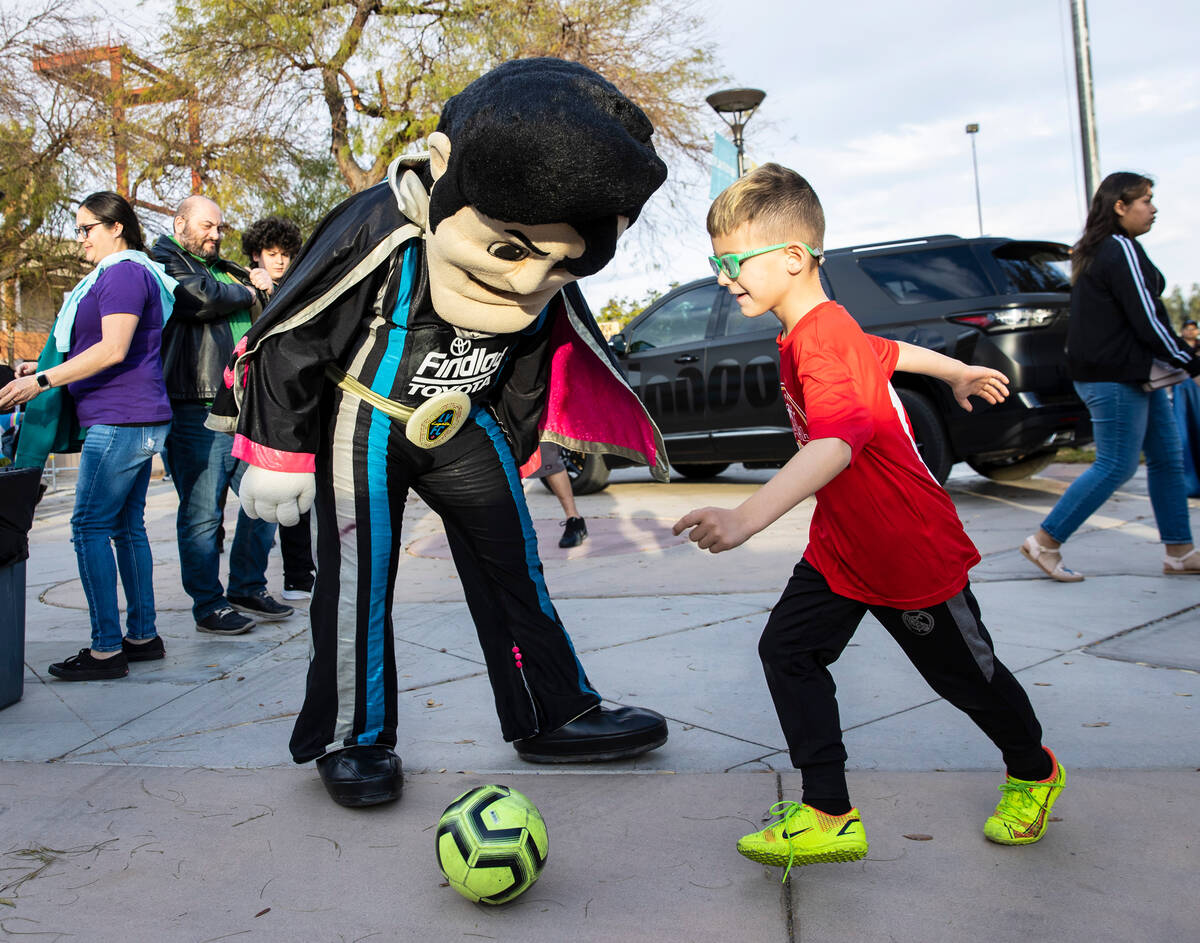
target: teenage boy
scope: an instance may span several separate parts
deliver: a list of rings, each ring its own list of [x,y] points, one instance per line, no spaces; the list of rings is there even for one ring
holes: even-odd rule
[[[793,764],[803,772],[802,803],[782,802],[771,808],[780,819],[738,842],[740,854],[776,866],[861,859],[869,850],[860,814],[849,802],[835,685],[827,667],[840,655],[868,610],[881,622],[934,690],[969,716],[1002,751],[1008,774],[999,805],[983,827],[987,839],[1009,845],[1040,840],[1066,775],[1052,753],[1041,745],[1041,728],[1023,688],[996,657],[966,574],[981,558],[964,531],[949,497],[924,467],[890,378],[895,370],[926,374],[946,381],[963,409],[971,410],[970,395],[994,404],[1007,396],[1007,378],[993,370],[966,364],[922,348],[865,334],[844,308],[826,299],[818,277],[825,218],[816,194],[799,173],[768,163],[730,186],[711,206],[707,221],[719,283],[731,292],[745,317],[775,316],[783,323],[779,344],[785,401],[800,450],[777,475],[738,507],[693,509],[673,526],[676,535],[690,528],[690,539],[713,554],[737,547],[812,494],[817,498],[808,547],[767,622],[758,649]]]
[[[242,250],[255,267],[264,269],[272,280],[271,295],[304,242],[299,228],[293,221],[277,216],[269,216],[253,222],[242,235]],[[315,565],[312,555],[312,534],[310,512],[304,512],[295,526],[279,525],[278,530],[284,577],[282,599],[291,601],[311,598],[315,577]]]

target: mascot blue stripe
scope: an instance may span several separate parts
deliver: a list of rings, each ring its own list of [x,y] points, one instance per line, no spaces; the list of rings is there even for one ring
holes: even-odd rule
[[[483,408],[472,411],[472,417],[487,433],[500,460],[519,516],[524,541],[526,566],[529,577],[536,587],[540,609],[549,618],[557,622],[557,616],[546,585],[537,550],[536,534],[525,499],[518,468],[507,439],[493,416]],[[564,628],[563,633],[575,661],[580,689],[585,692],[599,696],[587,683],[586,675],[574,649],[573,643]]]
[[[364,732],[357,739],[358,745],[374,744],[385,721],[384,648],[388,605],[387,586],[393,542],[387,475],[387,449],[392,420],[383,413],[372,409],[368,437],[366,476],[369,508],[372,580],[370,590],[366,651]],[[393,326],[388,334],[387,346],[371,385],[372,390],[384,396],[390,396],[403,353],[418,259],[416,251],[410,246],[404,253],[396,305],[392,315]]]

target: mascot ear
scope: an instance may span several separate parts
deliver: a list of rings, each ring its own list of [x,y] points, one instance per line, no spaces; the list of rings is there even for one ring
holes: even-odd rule
[[[445,172],[447,168],[451,150],[451,143],[449,138],[444,132],[436,131],[429,135],[427,141],[430,152],[430,169],[433,180],[438,180]]]

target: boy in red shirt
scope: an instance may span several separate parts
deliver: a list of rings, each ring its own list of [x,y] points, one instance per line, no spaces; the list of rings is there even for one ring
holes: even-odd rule
[[[784,393],[799,451],[772,479],[736,509],[700,508],[682,517],[673,528],[713,554],[735,548],[809,496],[817,495],[808,548],[770,616],[758,648],[793,764],[803,772],[803,802],[779,802],[770,811],[780,819],[739,841],[738,852],[757,861],[778,866],[862,859],[869,849],[860,815],[849,800],[835,686],[827,666],[838,658],[868,610],[881,622],[934,690],[969,716],[1001,750],[1008,772],[999,805],[983,826],[986,838],[1007,845],[1039,841],[1066,776],[1052,753],[1041,745],[1041,728],[1024,690],[995,654],[966,574],[981,558],[963,529],[949,496],[923,465],[890,377],[895,370],[931,375],[947,382],[965,410],[972,395],[994,404],[1007,397],[1007,378],[993,369],[969,365],[926,349],[865,334],[844,308],[826,299],[818,276],[825,219],[815,192],[799,174],[775,164],[765,164],[726,189],[711,206],[707,222],[714,249],[712,266],[747,318],[773,314],[783,323],[779,343]]]

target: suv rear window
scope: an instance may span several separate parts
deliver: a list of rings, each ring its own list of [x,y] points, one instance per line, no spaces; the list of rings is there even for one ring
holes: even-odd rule
[[[1029,292],[1067,292],[1071,291],[1070,278],[1070,255],[1066,246],[1053,244],[1014,241],[998,246],[993,253],[1006,279],[1003,289],[1006,294]]]
[[[959,246],[864,257],[858,260],[861,269],[896,302],[902,305],[982,297],[995,294],[980,264],[968,247]]]

